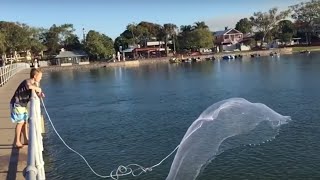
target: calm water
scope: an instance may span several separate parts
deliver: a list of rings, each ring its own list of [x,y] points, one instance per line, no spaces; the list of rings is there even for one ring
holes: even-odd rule
[[[120,165],[126,165],[130,163],[137,163],[146,167],[156,164],[178,145],[189,126],[207,107],[216,102],[233,97],[241,97],[253,102],[260,102],[265,104],[281,114],[291,116],[293,121],[287,125],[283,126],[279,135],[274,141],[258,146],[239,147],[228,151],[220,155],[205,168],[198,179],[205,180],[224,179],[285,179],[320,179],[320,79],[320,54],[302,55],[298,54],[278,58],[264,57],[257,59],[249,59],[230,61],[220,61],[189,64],[161,64],[132,68],[104,68],[93,70],[53,72],[44,75],[42,86],[46,93],[46,102],[47,108],[57,129],[68,144],[85,156],[96,171],[101,174],[107,175]],[[45,138],[47,179],[75,179],[79,180],[98,179],[80,158],[65,147],[53,132],[51,127],[47,124],[47,133]],[[120,179],[158,180],[165,179],[169,171],[173,156],[160,166],[148,173],[135,178],[128,176]]]

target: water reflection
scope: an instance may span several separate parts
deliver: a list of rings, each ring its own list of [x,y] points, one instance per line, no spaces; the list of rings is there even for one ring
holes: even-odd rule
[[[288,169],[292,169],[289,179],[315,179],[320,176],[320,159],[318,155],[320,148],[318,141],[320,134],[317,130],[319,126],[320,86],[318,78],[320,74],[320,55],[311,53],[309,57],[301,54],[284,56],[277,59],[269,57],[251,58],[232,61],[220,61],[184,64],[172,64],[166,63],[146,65],[132,68],[125,67],[103,68],[92,70],[51,72],[44,76],[43,85],[47,95],[46,103],[49,111],[59,131],[68,142],[76,149],[82,151],[99,172],[108,172],[120,164],[135,162],[148,165],[156,162],[172,150],[180,141],[189,126],[199,115],[206,108],[215,102],[232,97],[242,97],[254,102],[261,102],[267,105],[279,113],[292,116],[293,121],[281,131],[276,141],[256,147],[243,147],[222,154],[202,172],[200,179],[288,179]],[[65,148],[48,127],[46,145],[48,161],[53,163],[45,163],[53,170],[48,172],[48,179],[98,179],[93,176],[83,162]],[[173,159],[169,159],[161,166],[149,173],[137,178],[142,180],[159,179],[165,179]],[[126,177],[125,179],[138,179]]]

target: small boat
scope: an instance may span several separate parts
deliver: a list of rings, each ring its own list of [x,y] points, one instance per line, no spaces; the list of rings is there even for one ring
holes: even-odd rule
[[[222,59],[225,60],[235,59],[235,56],[233,55],[225,55],[227,56],[223,56]]]
[[[177,63],[182,62],[177,58],[170,58],[169,61],[171,63]]]
[[[250,54],[251,58],[260,57],[260,54],[251,54],[251,56]]]
[[[310,54],[310,51],[308,50],[303,50],[305,51],[300,51],[301,54]]]
[[[243,58],[243,55],[240,54],[235,57],[240,59]]]
[[[206,61],[214,61],[216,59],[213,57],[210,57],[206,58]]]
[[[196,58],[192,58],[192,62],[200,62],[201,61],[200,57]]]
[[[280,57],[280,53],[275,52],[273,53],[274,52],[270,53],[271,58],[272,57],[276,57],[279,58]]]
[[[186,59],[182,59],[181,62],[189,63],[192,62],[190,58]]]

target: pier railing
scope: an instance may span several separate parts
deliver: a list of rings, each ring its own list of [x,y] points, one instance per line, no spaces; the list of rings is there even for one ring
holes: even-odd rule
[[[25,173],[26,180],[45,180],[45,174],[43,156],[42,154],[43,150],[42,129],[42,120],[40,104],[40,99],[37,95],[33,89],[32,94],[30,101],[30,110],[29,131],[29,138],[28,153],[27,166],[25,171],[26,175]]]
[[[0,68],[0,87],[1,87],[13,76],[20,71],[24,69],[30,68],[30,65],[26,63],[16,63],[8,65],[1,67]]]

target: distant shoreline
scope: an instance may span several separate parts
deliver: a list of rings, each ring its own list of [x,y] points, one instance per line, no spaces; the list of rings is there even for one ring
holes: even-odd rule
[[[138,60],[123,61],[109,62],[89,62],[91,63],[87,65],[83,65],[61,66],[52,66],[40,67],[45,71],[52,72],[52,71],[73,70],[95,69],[99,68],[118,67],[138,67],[141,65],[153,64],[162,63],[169,63],[169,59],[172,57],[165,57],[161,58],[157,58]],[[241,55],[245,57],[249,57],[253,54],[257,54],[261,56],[269,56],[271,52],[272,53],[276,52],[282,54],[292,54],[292,48],[283,48],[279,49],[266,50],[254,51],[248,51],[230,52],[226,52],[213,54],[194,56],[192,57],[203,59],[213,57],[216,59],[221,59],[223,56],[228,55]]]
[[[100,68],[117,67],[137,67],[141,65],[151,64],[162,63],[169,63],[170,56],[165,58],[159,58],[140,60],[133,60],[125,61],[105,62],[90,62],[90,64],[86,65],[82,65],[62,66],[51,66],[39,67],[42,69],[46,72],[68,70],[75,70],[94,69]]]

